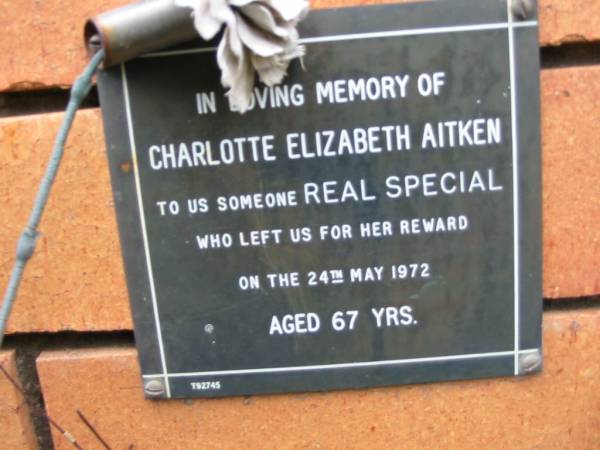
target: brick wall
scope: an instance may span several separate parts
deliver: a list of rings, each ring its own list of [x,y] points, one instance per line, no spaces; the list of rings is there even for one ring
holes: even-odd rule
[[[8,351],[0,354],[0,362],[12,380],[27,387],[25,396],[4,373],[0,373],[0,449],[49,447],[48,423],[40,404],[59,427],[51,426],[55,448],[73,448],[61,430],[67,430],[84,449],[105,448],[79,415],[78,410],[112,448],[306,448],[433,448],[600,449],[600,194],[600,126],[600,2],[580,0],[541,0],[542,95],[544,238],[544,294],[547,300],[544,318],[545,371],[542,375],[524,379],[505,379],[304,395],[286,395],[205,401],[154,403],[142,399],[130,316],[110,190],[100,114],[93,101],[79,115],[68,144],[65,159],[43,222],[38,252],[30,264],[9,326]],[[94,13],[123,4],[126,0],[23,0],[0,2],[0,150],[0,292],[4,290],[12,263],[14,244],[24,224],[62,116],[63,107],[67,88],[86,63],[81,38],[83,20]],[[358,0],[314,0],[315,7],[346,6],[382,2]]]

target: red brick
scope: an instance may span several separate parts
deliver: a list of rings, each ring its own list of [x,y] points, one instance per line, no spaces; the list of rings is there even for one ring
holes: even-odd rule
[[[542,71],[542,116],[544,173],[543,190],[544,217],[544,294],[551,298],[600,295],[600,185],[599,181],[600,167],[600,130],[598,126],[600,90],[600,66]]]
[[[0,428],[2,435],[0,439],[0,448],[8,450],[25,449],[37,449],[38,447],[32,424],[31,425],[29,410],[22,395],[19,391],[0,370]],[[14,351],[2,351],[0,354],[0,364],[14,381],[19,382],[16,368]]]
[[[566,43],[580,43],[596,41],[600,40],[600,2],[585,0],[539,0],[540,32],[540,42],[544,45],[550,45],[554,46]]]
[[[547,314],[544,321],[545,367],[542,375],[519,379],[502,379],[314,394],[269,396],[210,400],[154,402],[143,399],[135,350],[126,348],[62,351],[44,353],[37,362],[48,412],[75,436],[84,448],[99,448],[98,443],[73,412],[80,409],[112,448],[126,448],[131,444],[143,449],[223,449],[340,448],[415,449],[432,448],[455,449],[567,449],[590,450],[600,448],[600,332],[600,309],[576,312],[556,312]],[[57,449],[71,449],[70,445],[59,435],[54,435]]]
[[[82,31],[86,19],[98,13],[128,3],[130,0],[93,0],[85,1],[55,0],[22,0],[14,1],[2,0],[0,4],[0,28],[2,32],[0,43],[0,90],[23,90],[54,86],[69,86],[85,64],[85,51],[83,47]],[[540,38],[542,45],[555,45],[565,42],[576,42],[597,41],[600,37],[600,2],[585,0],[540,0]],[[406,0],[313,0],[313,7],[327,7],[387,3]]]
[[[82,1],[60,0],[22,0],[14,1],[2,0],[0,4],[0,27],[3,37],[0,41],[0,90],[25,90],[46,87],[70,85],[85,65],[86,53],[83,44],[83,29],[86,19],[100,12],[129,3],[129,0],[102,0]]]
[[[131,325],[114,211],[101,122],[99,111],[80,111],[70,137],[61,169],[40,227],[41,232],[35,257],[30,262],[9,325],[10,331],[104,330],[130,329]],[[3,211],[0,221],[0,291],[6,286],[13,260],[15,243],[25,224],[52,147],[53,140],[63,114],[48,114],[0,121],[0,195]]]

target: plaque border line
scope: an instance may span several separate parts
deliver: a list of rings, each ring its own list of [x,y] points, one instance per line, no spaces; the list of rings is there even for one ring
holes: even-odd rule
[[[416,358],[359,362],[317,365],[296,366],[273,368],[245,369],[218,371],[196,372],[171,373],[166,375],[167,378],[206,377],[228,375],[261,374],[270,373],[304,372],[304,371],[325,370],[343,369],[405,365],[423,363],[429,363],[480,359],[513,356],[514,351],[512,350],[502,352],[482,353]],[[528,349],[519,351],[519,356],[538,353],[540,349]],[[166,376],[161,374],[154,375],[142,375],[143,378],[156,378]]]
[[[148,239],[138,166],[137,152],[126,69],[126,63],[121,63],[121,73],[129,139],[134,170],[136,192],[148,275],[150,285],[153,312],[162,369],[162,373],[153,375],[142,374],[142,378],[162,378],[165,383],[167,398],[171,398],[170,385],[170,378],[180,378],[188,376],[291,372],[359,367],[371,367],[417,363],[450,361],[497,357],[514,356],[514,375],[519,376],[519,356],[536,352],[540,349],[519,350],[520,302],[520,268],[519,227],[520,223],[518,191],[518,139],[516,70],[514,28],[538,27],[538,20],[514,22],[510,0],[507,0],[507,22],[472,25],[437,27],[316,37],[300,39],[300,43],[306,44],[336,42],[354,40],[413,36],[461,32],[480,31],[507,30],[509,44],[508,48],[510,68],[512,157],[513,171],[513,223],[514,262],[514,349],[509,351],[394,360],[320,365],[204,372],[176,373],[169,373],[164,346]],[[178,56],[216,51],[217,47],[206,47],[189,49],[150,53],[139,58],[152,58]]]
[[[141,226],[147,273],[149,282],[154,319],[157,336],[161,365],[163,373],[159,376],[164,379],[165,391],[167,398],[171,398],[170,385],[167,374],[168,372],[162,334],[162,328],[160,324],[160,319],[151,257],[146,225],[146,221],[138,165],[137,151],[130,100],[128,82],[125,63],[121,64],[121,73],[126,111],[129,141],[133,167],[137,200]]]
[[[514,375],[518,376],[520,372],[519,361],[520,333],[520,291],[521,287],[520,272],[520,231],[519,170],[519,136],[517,100],[518,88],[516,81],[516,61],[515,57],[514,14],[513,15],[511,0],[507,0],[508,36],[510,76],[511,96],[511,122],[513,177],[513,229],[514,275]]]
[[[505,22],[498,22],[487,24],[423,28],[402,30],[336,35],[304,38],[299,39],[299,44],[308,44],[370,39],[396,37],[401,37],[448,33],[478,31],[488,31],[539,26],[537,21],[526,21],[516,22],[509,21]],[[217,47],[204,47],[188,49],[158,52],[154,52],[143,55],[139,58],[153,58],[185,55],[212,52],[217,50]]]

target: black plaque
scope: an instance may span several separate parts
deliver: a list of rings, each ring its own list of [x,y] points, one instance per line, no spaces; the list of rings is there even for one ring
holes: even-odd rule
[[[200,42],[146,56],[101,73],[99,81],[113,188],[141,366],[147,395],[159,398],[203,397],[339,389],[527,374],[541,367],[541,230],[539,110],[539,66],[536,13],[525,19],[513,17],[505,0],[455,0],[312,12],[300,28],[307,51],[303,67],[294,61],[284,85],[272,91],[257,83],[254,109],[243,115],[230,111],[215,60],[214,43]]]

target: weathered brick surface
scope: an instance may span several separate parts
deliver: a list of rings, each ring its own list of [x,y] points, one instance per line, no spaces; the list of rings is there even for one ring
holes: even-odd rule
[[[126,448],[131,444],[144,449],[211,449],[355,448],[450,449],[567,449],[589,450],[598,449],[600,444],[600,336],[600,310],[547,313],[544,321],[545,367],[542,375],[520,379],[503,379],[318,394],[288,395],[181,402],[175,401],[157,403],[143,399],[135,351],[125,348],[48,352],[39,357],[38,367],[48,412],[74,435],[84,448],[101,448],[74,412],[80,409],[112,448]],[[71,445],[55,434],[56,449],[69,449]]]
[[[30,449],[37,449],[37,443],[33,429],[30,420],[29,410],[20,392],[9,380],[1,370],[0,372],[0,448],[7,450]],[[14,351],[4,351],[0,353],[0,364],[8,373],[12,379],[18,382]]]
[[[129,3],[129,0],[47,0],[43,1],[33,0],[1,0],[0,5],[0,27],[3,37],[0,42],[0,90],[22,90],[53,86],[69,86],[85,64],[86,55],[83,45],[83,27],[87,19],[99,12]]]
[[[106,330],[129,329],[131,324],[114,215],[99,112],[89,110],[80,113],[67,148],[65,159],[42,224],[38,253],[30,263],[10,324],[10,331]],[[595,121],[600,114],[600,107],[594,99],[600,97],[600,67],[543,71],[544,210],[545,272],[544,292],[547,297],[575,297],[600,294],[600,201],[600,185],[597,181],[600,170],[600,130]],[[60,113],[0,120],[0,197],[3,203],[3,212],[0,216],[0,290],[4,289],[12,263],[15,243],[24,224],[61,118]]]
[[[85,63],[85,53],[82,42],[82,30],[86,19],[100,12],[128,3],[130,0],[44,0],[20,0],[16,1],[2,0],[0,4],[0,28],[2,32],[0,43],[0,91],[33,89],[50,86],[69,86]],[[555,45],[565,42],[594,41],[600,39],[600,2],[587,0],[540,0],[540,19],[541,25],[540,38],[542,45]],[[313,0],[313,7],[330,7],[394,2],[399,0]]]
[[[600,2],[592,0],[539,0],[540,28],[540,42],[544,45],[559,45],[567,43],[579,43],[597,41],[600,39]]]
[[[600,89],[600,66],[593,67],[543,71],[542,105],[544,177],[543,184],[544,226],[544,292],[547,297],[572,297],[600,294],[600,129],[598,125]]]
[[[131,324],[106,159],[102,127],[99,111],[84,111],[79,114],[69,140],[62,166],[40,227],[41,232],[35,257],[30,262],[9,325],[11,331],[104,330],[131,328]],[[25,224],[52,147],[53,140],[62,118],[62,114],[49,114],[16,119],[8,119],[0,121],[0,197],[3,211],[0,220],[0,291],[6,286],[12,264],[15,244]]]

